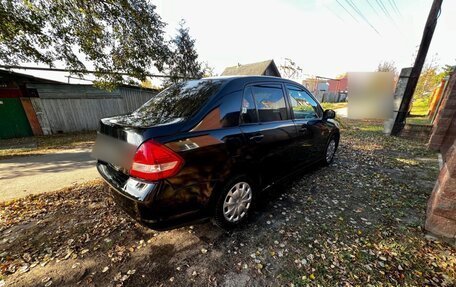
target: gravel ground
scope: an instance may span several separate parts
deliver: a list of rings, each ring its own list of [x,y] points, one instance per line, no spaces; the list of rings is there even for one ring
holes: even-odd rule
[[[437,156],[420,144],[402,139],[382,136],[381,123],[344,120],[340,147],[333,165],[324,168],[312,167],[285,185],[277,187],[262,200],[246,225],[232,232],[226,232],[208,223],[162,232],[149,230],[133,222],[116,207],[107,195],[108,187],[100,181],[93,181],[80,186],[0,204],[0,285],[15,286],[316,286],[433,286],[456,286],[456,250],[451,246],[426,238],[423,228],[427,200],[432,190],[438,171]]]

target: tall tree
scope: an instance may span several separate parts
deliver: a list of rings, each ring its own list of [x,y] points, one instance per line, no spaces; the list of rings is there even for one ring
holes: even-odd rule
[[[209,65],[208,62],[204,62],[202,63],[203,77],[214,77],[218,75],[214,72],[215,68]]]
[[[140,86],[140,87],[150,89],[161,90],[161,88],[153,83],[149,78],[144,79],[146,80],[141,81]]]
[[[395,77],[398,75],[397,69],[394,62],[392,61],[384,61],[380,63],[379,64],[377,68],[377,72],[392,72]]]
[[[298,79],[303,76],[302,75],[302,68],[294,61],[289,58],[285,58],[284,61],[278,68],[283,78],[292,79]]]
[[[154,66],[161,71],[168,54],[167,46],[164,40],[164,23],[155,11],[156,7],[147,0],[99,0],[95,1],[75,0],[21,0],[0,0],[0,63],[16,65],[27,62],[54,66],[56,62],[63,63],[66,68],[84,71],[88,69],[86,65],[97,71],[96,75],[99,80],[107,82],[118,82],[124,80],[117,72],[127,73],[134,78],[144,80],[148,69]]]
[[[431,57],[426,59],[424,64],[419,78],[416,87],[413,97],[416,98],[428,99],[434,89],[439,85],[441,81],[451,70],[451,66],[447,65],[443,67],[441,73],[439,67],[438,63],[437,54],[436,54]]]
[[[437,68],[437,66],[429,65],[430,64],[425,64],[420,75],[414,94],[414,98],[425,98],[429,97],[436,86],[440,83],[441,77],[438,77]]]
[[[171,41],[171,54],[168,66],[165,73],[171,77],[167,80],[165,80],[164,85],[167,86],[182,80],[196,78],[200,78],[205,74],[201,64],[198,60],[198,54],[195,49],[195,40],[190,37],[189,28],[185,26],[185,21],[181,20],[176,36]]]
[[[451,65],[445,64],[442,68],[443,71],[441,73],[442,78],[443,78],[450,75],[454,72],[456,67],[455,65]]]

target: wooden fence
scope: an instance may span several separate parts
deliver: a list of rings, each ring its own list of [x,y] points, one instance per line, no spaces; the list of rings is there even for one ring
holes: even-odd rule
[[[154,96],[158,92],[151,90],[129,87],[121,87],[111,92],[95,88],[91,85],[43,84],[28,84],[27,89],[36,89],[40,98],[30,98],[44,134],[49,134],[70,132],[94,130],[98,129],[99,121],[102,118],[132,112]]]
[[[347,95],[346,93],[334,92],[323,91],[319,91],[315,93],[314,94],[314,95],[319,102],[331,102],[329,103],[343,102],[347,101]]]

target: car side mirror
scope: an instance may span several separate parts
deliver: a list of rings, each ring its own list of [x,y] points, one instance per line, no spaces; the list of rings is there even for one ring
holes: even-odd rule
[[[334,110],[328,109],[329,110],[325,110],[323,114],[323,118],[326,119],[334,119],[336,115],[336,112]]]

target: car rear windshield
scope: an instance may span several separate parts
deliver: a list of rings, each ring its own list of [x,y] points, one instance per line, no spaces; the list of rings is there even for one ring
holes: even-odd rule
[[[221,80],[193,80],[175,84],[174,84],[157,95],[147,102],[133,113],[136,116],[151,118],[153,118],[156,124],[162,124],[190,118],[206,103],[208,99],[218,91],[223,81]]]

